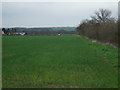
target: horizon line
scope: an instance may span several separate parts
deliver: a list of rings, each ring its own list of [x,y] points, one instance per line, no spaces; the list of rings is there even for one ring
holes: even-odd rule
[[[2,26],[2,28],[42,28],[46,27],[44,28],[49,27],[78,27],[76,26],[34,26],[30,27],[24,26],[17,26],[5,27]]]

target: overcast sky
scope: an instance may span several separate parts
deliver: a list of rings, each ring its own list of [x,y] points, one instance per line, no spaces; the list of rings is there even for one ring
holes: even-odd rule
[[[91,15],[93,15],[94,12],[100,8],[108,9],[112,11],[112,16],[116,18],[118,17],[118,3],[116,2],[73,2],[56,2],[58,3],[52,2],[15,2],[3,2],[2,5],[2,23],[3,27],[41,27],[58,26],[75,26],[79,25],[81,21],[85,19],[89,19]]]

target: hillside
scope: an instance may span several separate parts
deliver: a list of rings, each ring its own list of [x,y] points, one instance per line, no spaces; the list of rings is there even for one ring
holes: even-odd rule
[[[71,31],[75,31],[76,29],[76,27],[52,27],[53,30],[62,30]]]

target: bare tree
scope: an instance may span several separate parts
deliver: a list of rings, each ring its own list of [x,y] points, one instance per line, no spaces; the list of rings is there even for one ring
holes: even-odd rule
[[[89,20],[83,20],[85,21],[81,22],[77,28],[77,30],[81,36],[82,35],[88,37],[89,39],[96,40],[100,42],[106,43],[110,43],[112,44],[120,47],[119,42],[120,44],[120,39],[119,41],[118,37],[120,34],[118,25],[119,27],[120,25],[120,19],[118,20],[114,19],[116,18],[111,17],[111,12],[108,10],[104,9],[100,9],[93,14],[95,15],[91,17],[93,18]]]
[[[91,15],[92,20],[93,20],[97,23],[104,23],[110,20],[111,20],[111,11],[110,11],[106,9],[99,9],[99,11],[96,11],[94,14],[96,15],[92,16]]]

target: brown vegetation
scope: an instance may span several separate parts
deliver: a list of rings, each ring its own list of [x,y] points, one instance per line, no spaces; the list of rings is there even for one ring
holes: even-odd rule
[[[118,21],[116,20],[112,17],[111,16],[111,12],[109,10],[103,9],[98,10],[100,11],[95,12],[95,15],[93,16],[91,16],[91,20],[87,20],[87,19],[82,22],[77,28],[77,32],[78,31],[80,35],[86,36],[91,39],[99,41],[99,42],[108,43],[118,46]]]

